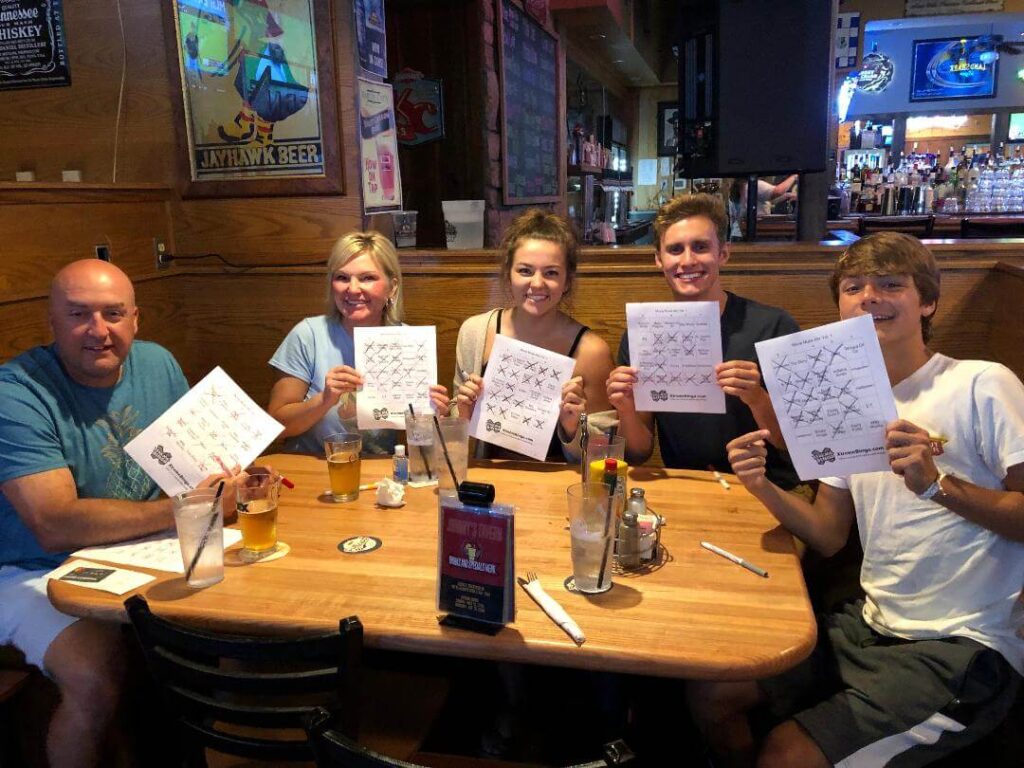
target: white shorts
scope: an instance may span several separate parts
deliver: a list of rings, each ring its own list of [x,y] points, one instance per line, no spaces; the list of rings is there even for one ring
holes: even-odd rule
[[[47,594],[47,570],[24,570],[14,565],[0,566],[0,645],[12,644],[24,653],[27,662],[38,667],[45,673],[43,660],[48,647],[59,634],[78,619],[60,612],[50,603]]]

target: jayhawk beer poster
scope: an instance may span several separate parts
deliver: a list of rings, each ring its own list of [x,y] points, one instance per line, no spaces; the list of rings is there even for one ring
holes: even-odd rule
[[[361,177],[364,209],[368,213],[402,209],[402,193],[398,159],[398,149],[392,89],[390,85],[360,78],[358,84]]]
[[[318,89],[318,68],[312,0],[173,0],[192,177],[194,181],[325,176],[323,138]]]

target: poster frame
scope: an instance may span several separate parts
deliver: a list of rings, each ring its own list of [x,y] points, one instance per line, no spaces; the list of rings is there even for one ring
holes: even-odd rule
[[[191,161],[192,146],[186,121],[184,81],[176,16],[178,8],[178,0],[162,0],[163,23],[166,40],[174,42],[167,62],[172,90],[172,112],[178,139],[177,165],[179,172],[179,192],[183,198],[247,197],[278,196],[339,195],[346,193],[342,161],[344,155],[338,103],[338,86],[336,80],[336,59],[334,47],[335,26],[330,0],[305,0],[310,6],[314,20],[317,63],[317,94],[320,117],[324,175],[315,177],[257,178],[207,180],[193,180]]]

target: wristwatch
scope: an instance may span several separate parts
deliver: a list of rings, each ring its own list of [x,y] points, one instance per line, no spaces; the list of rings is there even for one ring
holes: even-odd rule
[[[948,474],[940,471],[935,481],[922,492],[916,495],[920,500],[930,500],[939,493],[943,492],[941,485],[942,481]]]

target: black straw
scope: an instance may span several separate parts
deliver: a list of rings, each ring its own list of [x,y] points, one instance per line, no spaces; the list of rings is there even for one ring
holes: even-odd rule
[[[443,453],[445,459],[452,478],[454,488],[458,491],[459,483],[456,476],[440,426],[438,418],[434,413],[433,418],[434,424],[442,447]]]
[[[433,480],[433,475],[428,458],[423,446],[421,445],[416,447],[418,448],[428,476],[428,480]],[[409,414],[415,418],[414,406],[409,402],[408,406]]]
[[[209,523],[204,533],[185,575],[186,582],[190,577],[195,569],[212,531],[218,519],[217,510],[217,504],[221,497],[225,483],[222,479],[218,485],[214,500],[211,505],[211,514]]]

